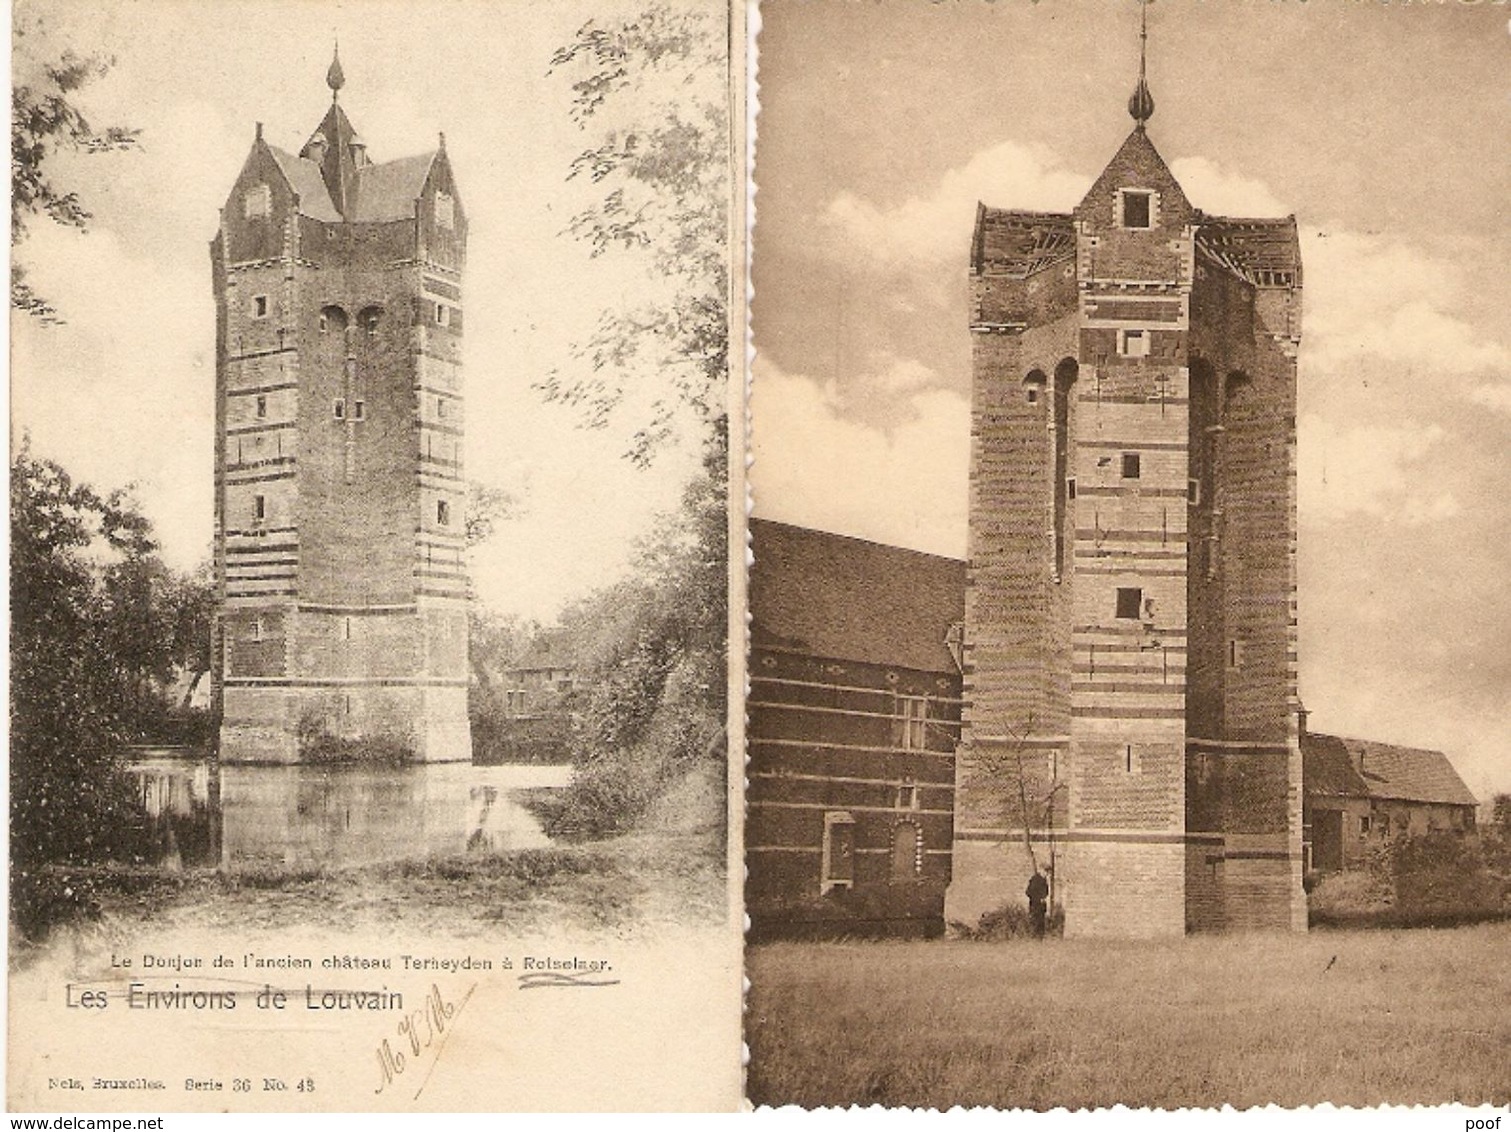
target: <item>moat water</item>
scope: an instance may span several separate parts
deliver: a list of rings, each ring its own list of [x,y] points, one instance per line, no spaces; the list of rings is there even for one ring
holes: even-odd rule
[[[476,852],[480,853],[542,847],[552,843],[535,817],[519,800],[520,791],[536,788],[562,788],[570,782],[571,766],[439,764],[398,767],[339,766],[225,765],[186,751],[134,751],[128,765],[148,818],[156,864],[168,867],[217,867],[233,869],[331,867]]]

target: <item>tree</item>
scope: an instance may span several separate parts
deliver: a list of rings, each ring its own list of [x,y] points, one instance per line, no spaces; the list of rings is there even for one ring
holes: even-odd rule
[[[573,161],[567,180],[585,179],[602,190],[600,198],[572,218],[567,231],[589,244],[593,257],[616,252],[643,256],[648,278],[661,282],[654,300],[604,311],[594,334],[573,352],[590,372],[572,377],[555,370],[537,385],[547,399],[578,407],[588,428],[606,428],[616,420],[629,386],[638,381],[666,382],[666,389],[653,394],[647,418],[635,423],[626,454],[635,464],[647,464],[678,435],[679,421],[690,415],[704,445],[726,444],[725,402],[728,374],[728,215],[730,195],[727,31],[716,9],[680,10],[658,4],[629,19],[607,23],[591,19],[551,59],[551,69],[573,74],[572,118],[582,130],[599,129],[598,141]]]
[[[99,54],[83,55],[48,45],[45,25],[36,16],[16,21],[13,43],[12,166],[13,179],[11,225],[13,247],[23,242],[31,220],[42,216],[64,226],[84,228],[92,216],[78,194],[54,181],[54,155],[67,149],[93,155],[137,147],[139,130],[117,125],[96,129],[82,113],[74,96],[90,82],[108,72],[115,60]],[[22,265],[12,262],[11,305],[46,322],[62,322],[56,309],[31,288]]]
[[[13,864],[23,868],[46,862],[91,861],[133,852],[141,828],[132,790],[117,756],[123,741],[153,733],[172,710],[162,691],[178,665],[208,664],[210,592],[206,577],[177,576],[160,562],[150,524],[123,490],[102,495],[87,484],[77,484],[58,463],[34,457],[24,441],[11,464],[11,844]]]

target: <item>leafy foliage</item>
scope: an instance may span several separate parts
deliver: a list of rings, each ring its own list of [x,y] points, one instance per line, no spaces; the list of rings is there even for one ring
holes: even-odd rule
[[[41,216],[68,227],[84,228],[92,216],[77,193],[55,182],[53,156],[66,149],[94,155],[137,147],[139,130],[117,125],[97,128],[83,115],[74,96],[83,87],[108,71],[115,61],[104,55],[80,55],[68,48],[53,56],[40,23],[17,21],[13,43],[12,160],[11,244],[22,242],[31,219]],[[11,305],[46,322],[62,322],[56,309],[31,288],[22,266],[12,264]]]
[[[573,161],[567,180],[584,180],[602,189],[602,196],[572,218],[567,231],[589,244],[593,257],[615,252],[642,256],[651,300],[603,311],[595,333],[574,351],[589,373],[571,376],[555,370],[537,385],[547,399],[576,407],[589,428],[606,428],[617,419],[629,388],[638,382],[654,388],[648,418],[635,425],[626,456],[643,466],[674,440],[689,414],[703,444],[724,443],[728,347],[728,220],[730,176],[726,33],[715,9],[680,11],[658,4],[629,19],[607,23],[591,19],[551,59],[552,70],[575,74],[571,115],[582,130],[599,129],[598,141]]]
[[[722,771],[726,757],[722,738],[727,709],[727,531],[723,481],[710,470],[689,484],[681,505],[641,547],[636,575],[576,606],[563,617],[563,632],[571,636],[578,663],[577,691],[568,699],[572,728],[570,737],[578,770],[557,817],[556,832],[598,835],[626,829],[672,784],[698,766]]]
[[[33,457],[24,443],[11,464],[11,860],[20,869],[41,862],[76,862],[135,855],[142,831],[134,793],[116,758],[120,743],[149,736],[173,712],[162,691],[178,666],[208,665],[210,590],[205,576],[177,577],[158,560],[150,524],[122,490],[105,495],[73,480],[58,463]]]

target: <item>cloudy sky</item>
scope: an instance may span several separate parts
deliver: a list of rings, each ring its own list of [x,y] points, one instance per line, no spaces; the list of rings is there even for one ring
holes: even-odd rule
[[[1478,794],[1511,789],[1511,310],[1507,305],[1511,184],[1508,8],[1490,3],[1388,4],[1374,0],[1162,1],[1150,6],[1149,78],[1157,106],[1149,133],[1195,206],[1220,215],[1298,215],[1305,272],[1305,318],[1299,389],[1301,692],[1317,730],[1445,749]],[[966,306],[967,255],[975,205],[1069,211],[1133,126],[1124,108],[1138,68],[1138,5],[1104,0],[807,3],[768,0],[762,5],[753,279],[756,514],[950,555],[965,554],[969,355]]]
[[[558,366],[572,373],[571,345],[585,338],[603,307],[655,293],[638,263],[597,259],[562,231],[591,188],[564,180],[570,161],[593,140],[568,118],[571,75],[546,75],[551,54],[601,5],[500,0],[435,3],[159,2],[140,4],[53,0],[20,5],[17,20],[30,29],[40,14],[46,44],[116,56],[116,66],[80,98],[95,125],[122,123],[141,129],[141,152],[59,159],[57,175],[96,215],[86,235],[38,221],[19,254],[36,286],[68,319],[59,328],[13,320],[12,437],[29,433],[33,449],[101,488],[133,484],[174,565],[186,568],[207,555],[211,537],[214,313],[208,249],[221,207],[263,121],[268,143],[297,153],[330,105],[325,76],[337,34],[346,80],[341,101],[376,162],[431,150],[443,130],[470,225],[465,376],[468,404],[468,476],[519,493],[524,510],[473,555],[473,579],[490,607],[540,619],[620,573],[656,511],[673,506],[697,454],[671,451],[648,473],[621,459],[635,420],[633,403],[618,430],[586,433],[569,410],[544,404],[530,385]]]

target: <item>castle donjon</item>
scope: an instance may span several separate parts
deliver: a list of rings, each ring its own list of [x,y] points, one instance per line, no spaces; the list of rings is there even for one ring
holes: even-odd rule
[[[1145,130],[1155,106],[1142,71],[1129,107],[1135,127],[1079,205],[1065,214],[978,208],[970,264],[973,389],[961,743],[957,756],[953,853],[945,919],[972,923],[1022,887],[1029,868],[1025,829],[1039,867],[1049,864],[1067,935],[1177,935],[1188,930],[1307,927],[1302,883],[1302,769],[1296,717],[1296,392],[1302,280],[1295,219],[1244,219],[1203,214],[1177,184]]]
[[[327,76],[333,102],[297,156],[256,139],[224,207],[211,249],[216,307],[215,562],[218,598],[212,693],[221,715],[220,756],[225,761],[299,761],[359,740],[426,761],[470,759],[460,352],[463,319],[461,288],[467,225],[444,146],[424,155],[375,164],[339,102],[344,76],[337,58]]]

